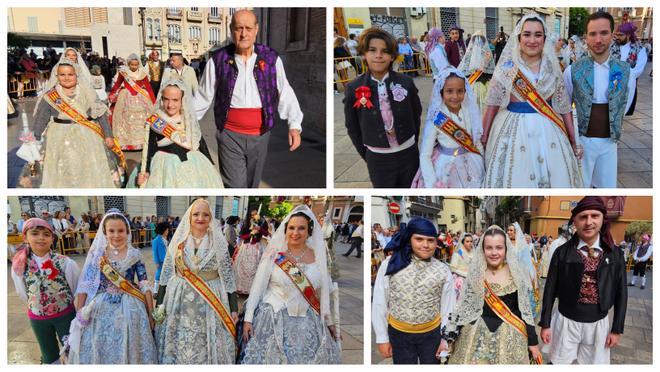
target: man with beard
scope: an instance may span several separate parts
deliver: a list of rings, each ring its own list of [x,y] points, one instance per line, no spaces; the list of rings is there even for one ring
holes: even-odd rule
[[[567,67],[563,74],[567,92],[576,106],[579,137],[579,142],[583,148],[582,163],[583,187],[617,188],[617,142],[620,138],[623,125],[623,117],[631,103],[635,83],[628,65],[611,55],[610,48],[614,23],[613,17],[609,13],[598,11],[587,18],[587,33],[586,42],[591,54]]]
[[[632,103],[626,113],[626,116],[631,116],[634,112],[636,104],[637,92],[637,80],[644,70],[647,60],[647,52],[636,36],[637,27],[631,22],[626,22],[619,25],[614,35],[615,41],[611,47],[611,53],[613,57],[625,62],[629,64],[631,71],[630,79],[635,81],[634,93]]]

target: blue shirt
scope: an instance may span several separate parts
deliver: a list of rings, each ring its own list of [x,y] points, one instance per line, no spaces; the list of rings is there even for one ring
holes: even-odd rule
[[[412,55],[413,53],[413,51],[410,45],[411,44],[399,44],[398,47],[398,53],[401,55]]]
[[[152,248],[153,258],[155,263],[157,267],[155,274],[155,280],[159,280],[163,264],[165,260],[167,249],[165,242],[161,235],[157,235],[152,241]]]

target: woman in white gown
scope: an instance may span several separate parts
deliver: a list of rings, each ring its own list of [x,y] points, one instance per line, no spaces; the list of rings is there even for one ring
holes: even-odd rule
[[[486,106],[486,98],[489,81],[491,80],[495,67],[493,55],[488,45],[488,41],[479,29],[470,39],[464,58],[461,61],[458,68],[468,79],[473,91],[482,116]]]
[[[548,33],[544,21],[535,13],[524,16],[518,23],[503,52],[489,86],[486,102],[488,106],[484,118],[484,132],[481,140],[486,150],[486,174],[483,187],[490,188],[527,187],[532,188],[582,187],[582,180],[576,156],[582,156],[577,149],[571,111],[570,98],[567,94],[559,64],[552,45],[546,37]],[[527,102],[530,92],[537,99]]]
[[[156,339],[158,354],[158,363],[163,364],[234,364],[236,355],[236,342],[237,300],[235,284],[229,258],[227,242],[219,224],[213,217],[209,203],[203,199],[196,199],[185,213],[170,242],[161,274],[157,301],[158,307],[156,312],[164,315],[164,320],[156,318],[161,323],[156,328]]]
[[[242,363],[247,364],[337,364],[341,362],[340,352],[336,341],[336,328],[331,324],[330,301],[331,280],[327,270],[325,246],[322,229],[311,210],[307,206],[303,205],[294,209],[282,222],[270,242],[261,260],[246,306],[244,321],[243,340],[247,342]]]
[[[472,90],[465,76],[458,70],[452,67],[448,67],[441,71],[437,77],[434,85],[433,94],[421,140],[420,153],[420,169],[413,182],[413,187],[437,188],[480,188],[484,175],[484,168],[483,149],[479,140],[482,131],[481,116]],[[443,122],[446,118],[451,119],[456,126]]]
[[[81,55],[75,48],[67,47],[60,56],[58,63],[54,67],[51,71],[50,77],[44,87],[44,91],[46,91],[54,86],[57,82],[57,65],[62,62],[69,62],[74,65],[78,77],[79,83],[83,84],[83,83],[91,86],[92,75]]]

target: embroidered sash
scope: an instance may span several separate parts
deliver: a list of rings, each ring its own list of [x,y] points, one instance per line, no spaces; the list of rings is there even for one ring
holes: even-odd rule
[[[154,113],[146,119],[146,124],[150,126],[153,131],[164,136],[172,141],[178,145],[188,150],[191,150],[191,146],[186,142],[186,135],[182,131],[178,130],[173,125],[169,123],[159,116],[157,112]]]
[[[148,92],[143,88],[138,85],[133,79],[128,76],[126,72],[122,71],[119,71],[119,73],[123,78],[128,90],[134,95],[136,94],[140,94],[147,98],[149,101],[153,103],[152,99]]]
[[[471,136],[468,132],[457,124],[450,118],[442,112],[440,110],[435,118],[434,123],[437,129],[446,134],[463,148],[468,151],[480,155],[479,149],[477,149]]]
[[[122,292],[127,294],[136,298],[146,305],[146,298],[144,294],[129,281],[122,276],[115,268],[113,268],[106,256],[102,256],[99,263],[102,272],[110,282]]]
[[[483,73],[483,70],[479,69],[478,69],[471,74],[468,79],[469,84],[472,85],[476,82]]]
[[[320,301],[313,286],[302,270],[297,267],[295,263],[285,256],[283,252],[279,252],[274,262],[291,280],[301,293],[305,299],[318,315],[320,312]]]
[[[513,79],[513,87],[526,101],[531,106],[540,114],[544,116],[553,123],[566,135],[568,135],[567,131],[562,120],[559,116],[545,100],[540,96],[531,82],[526,77],[523,72],[519,69],[516,75]]]
[[[184,242],[179,244],[174,260],[175,260],[175,267],[178,273],[206,302],[214,310],[235,340],[237,333],[235,325],[229,313],[220,300],[213,292],[206,283],[205,281],[187,267],[183,259]]]
[[[519,317],[513,313],[510,309],[501,299],[501,298],[494,293],[485,279],[484,284],[486,291],[484,295],[484,300],[497,316],[503,321],[510,325],[523,336],[527,338],[528,336],[526,328],[526,323]],[[538,364],[543,364],[543,360],[541,356],[537,359],[531,362]]]
[[[63,99],[55,88],[53,88],[45,94],[46,100],[55,108],[60,112],[64,114],[77,123],[91,130],[103,139],[105,139],[105,136],[101,127],[99,124],[89,120],[83,115],[76,110]],[[117,138],[113,138],[114,142],[113,146],[111,150],[119,159],[121,167],[126,168],[125,156],[121,149]]]

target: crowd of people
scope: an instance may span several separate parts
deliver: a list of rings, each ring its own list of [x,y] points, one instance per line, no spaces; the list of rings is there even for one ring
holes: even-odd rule
[[[59,57],[51,48],[47,48],[39,66],[25,50],[18,51],[20,63],[13,63],[9,73],[20,81],[19,90],[23,80],[37,79],[38,98],[28,133],[22,133],[20,138],[24,143],[16,154],[28,162],[19,183],[23,187],[62,188],[104,188],[127,187],[166,188],[243,188],[259,186],[267,155],[270,133],[278,117],[288,122],[288,150],[293,151],[300,147],[303,116],[295,93],[287,80],[282,60],[274,49],[256,42],[259,27],[256,14],[249,10],[239,10],[232,15],[231,28],[233,42],[210,53],[209,60],[187,64],[183,55],[174,52],[166,63],[161,61],[157,50],[152,50],[148,57],[134,53],[122,58],[100,58],[92,53],[84,54],[73,48],[65,48]],[[213,160],[203,136],[199,121],[213,107],[219,158]],[[126,161],[125,151],[142,151],[139,163]]]
[[[446,231],[439,233],[434,223],[418,216],[399,227],[385,229],[375,223],[372,232],[372,282],[373,286],[372,323],[379,353],[385,358],[393,357],[394,364],[542,364],[544,353],[552,364],[610,364],[610,350],[618,344],[623,331],[627,300],[627,287],[635,285],[638,278],[644,290],[646,266],[652,254],[651,232],[644,233],[630,244],[623,242],[617,245],[612,238],[606,208],[601,198],[588,196],[583,198],[572,211],[569,223],[560,227],[554,237],[548,234],[532,235],[524,233],[517,222],[504,228],[495,225],[475,233]],[[633,280],[627,284],[627,257],[630,253],[634,266]]]
[[[68,256],[52,250],[60,221],[34,217],[21,220],[21,231],[24,242],[13,257],[11,273],[17,293],[27,303],[29,319],[40,347],[42,363],[97,364],[341,364],[339,328],[337,268],[332,249],[335,228],[321,216],[316,217],[306,205],[298,206],[280,221],[259,216],[260,208],[250,208],[245,220],[233,215],[222,221],[213,217],[211,206],[205,199],[196,199],[181,218],[158,219],[153,216],[147,220],[154,231],[151,246],[156,270],[153,278],[148,275],[140,246],[132,239],[134,225],[143,226],[137,217],[132,219],[114,208],[102,215],[82,269]]]
[[[637,27],[631,22],[624,22],[616,26],[613,18],[608,12],[598,11],[586,18],[586,35],[574,35],[567,41],[550,32],[543,18],[535,13],[526,14],[518,21],[511,36],[501,31],[494,40],[488,40],[479,30],[464,40],[462,28],[453,26],[447,35],[434,27],[419,40],[395,37],[375,26],[359,34],[359,42],[335,40],[335,56],[348,49],[353,59],[343,59],[343,68],[350,69],[352,61],[363,61],[367,67],[357,78],[345,80],[344,117],[348,134],[356,150],[365,161],[373,187],[402,188],[504,188],[517,187],[534,188],[617,187],[617,142],[621,136],[624,117],[634,114],[637,92],[637,80],[644,71],[651,46],[650,41],[643,45],[637,36]],[[432,72],[434,84],[425,121],[418,90],[411,76],[417,70],[414,65],[428,63]]]

